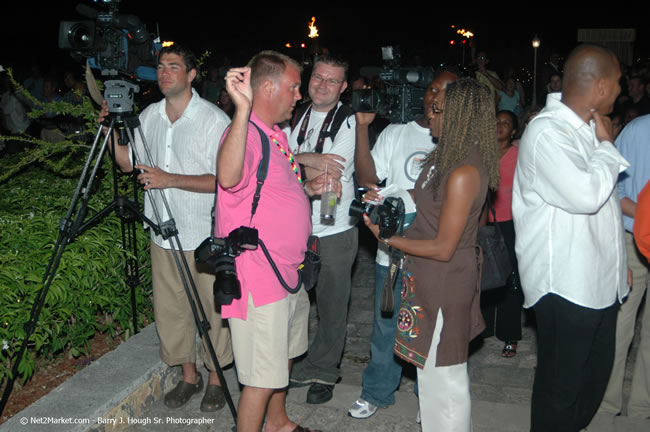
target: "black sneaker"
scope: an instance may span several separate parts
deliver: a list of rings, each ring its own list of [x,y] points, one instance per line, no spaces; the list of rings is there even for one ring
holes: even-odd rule
[[[333,395],[334,384],[313,383],[310,387],[307,394],[306,401],[309,404],[322,404],[327,402],[332,399]]]

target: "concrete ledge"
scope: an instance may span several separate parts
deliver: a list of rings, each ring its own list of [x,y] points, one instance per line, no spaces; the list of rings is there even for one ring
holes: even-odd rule
[[[159,340],[153,323],[130,339],[88,366],[45,396],[10,419],[0,427],[0,431],[33,431],[116,432],[125,428],[127,416],[137,417],[170,389],[177,378],[178,368],[172,370],[159,359]]]

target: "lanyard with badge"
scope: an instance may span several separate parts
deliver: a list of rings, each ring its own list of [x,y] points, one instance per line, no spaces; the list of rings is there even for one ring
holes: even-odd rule
[[[322,153],[325,139],[329,137],[330,133],[328,130],[336,112],[338,107],[335,106],[332,110],[329,111],[321,127],[314,151],[317,153]],[[296,153],[300,153],[300,147],[304,143],[306,136],[308,141],[312,133],[313,129],[307,132],[307,129],[310,121],[311,107],[310,105],[302,121],[297,139],[298,148]]]

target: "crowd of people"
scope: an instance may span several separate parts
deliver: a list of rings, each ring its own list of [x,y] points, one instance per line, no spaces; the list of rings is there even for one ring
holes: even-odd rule
[[[628,407],[622,405],[622,381],[637,314],[647,288],[648,262],[634,242],[636,203],[650,177],[648,154],[650,107],[645,70],[625,69],[610,49],[584,43],[563,57],[552,55],[544,74],[543,102],[537,106],[516,76],[490,71],[488,53],[479,51],[470,72],[449,66],[438,68],[423,98],[423,115],[403,124],[382,124],[374,113],[353,112],[342,99],[348,89],[349,63],[329,54],[316,55],[309,69],[305,95],[301,94],[303,66],[281,52],[261,51],[245,65],[221,70],[215,66],[199,87],[195,55],[177,44],[161,50],[156,80],[163,99],[144,108],[139,116],[152,158],[147,163],[141,136],[131,145],[111,148],[122,171],[137,171],[137,179],[153,198],[145,201],[145,214],[165,220],[173,215],[211,326],[209,337],[220,365],[215,365],[205,347],[206,386],[195,357],[195,322],[183,285],[175,273],[169,242],[151,230],[153,300],[162,360],[171,366],[182,365],[183,378],[163,399],[172,410],[202,391],[201,411],[221,409],[226,403],[216,369],[234,362],[243,389],[238,408],[237,431],[310,431],[289,419],[285,405],[287,388],[309,385],[306,402],[319,405],[333,398],[346,338],[352,267],[357,253],[359,229],[368,229],[377,239],[375,308],[370,357],[358,398],[348,415],[361,420],[394,403],[404,363],[416,365],[419,418],[424,431],[471,431],[471,396],[467,362],[473,338],[495,336],[505,344],[500,355],[513,358],[522,335],[522,307],[533,311],[537,328],[538,356],[532,400],[531,431],[578,431],[588,426],[596,411],[650,418],[650,309],[645,307],[641,340]],[[211,234],[224,239],[243,225],[256,229],[265,247],[241,252],[235,259],[241,293],[229,303],[215,305],[213,294],[214,271],[196,264],[192,253]],[[481,298],[481,251],[477,252],[477,232],[483,224],[498,224],[514,269],[504,286]],[[386,236],[366,214],[361,221],[347,212],[353,199],[360,196],[367,203],[380,204],[391,186],[416,214],[407,231]],[[320,317],[317,333],[308,347],[309,294],[300,287],[300,272],[311,235],[319,238],[321,265],[313,296]],[[321,197],[328,187],[336,191],[338,208],[330,219],[321,218]],[[57,98],[55,83],[44,78],[39,101]],[[84,87],[69,77],[70,102],[84,93]],[[38,74],[24,86],[35,95],[39,93]],[[102,104],[100,123],[110,115],[110,104]],[[358,87],[372,85],[372,77],[364,77]],[[266,164],[266,178],[260,182],[260,168]]]

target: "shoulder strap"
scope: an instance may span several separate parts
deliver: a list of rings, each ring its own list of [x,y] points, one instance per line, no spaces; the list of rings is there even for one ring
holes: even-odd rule
[[[297,106],[296,106],[294,110],[293,115],[291,122],[291,130],[293,131],[304,115],[309,107],[311,106],[311,103],[303,103]]]
[[[327,136],[334,140],[343,122],[349,118],[354,112],[348,105],[342,104],[336,112],[329,132]],[[350,126],[348,123],[348,129]]]
[[[257,174],[257,185],[253,200],[251,207],[251,221],[258,205],[262,187],[267,176],[269,163],[270,150],[270,146],[268,138],[261,128],[253,122],[249,120],[249,121],[258,131],[260,135],[262,148],[262,158],[258,167]],[[216,211],[218,188],[218,179],[216,179],[215,192],[215,199],[211,213],[212,219],[211,237],[215,236],[214,230],[215,224]]]
[[[258,167],[257,174],[257,185],[252,204],[251,211],[251,221],[258,205],[261,194],[261,190],[268,173],[269,160],[270,148],[269,139],[261,128],[253,122],[249,120],[249,121],[258,131],[260,135],[262,148],[262,158]]]

